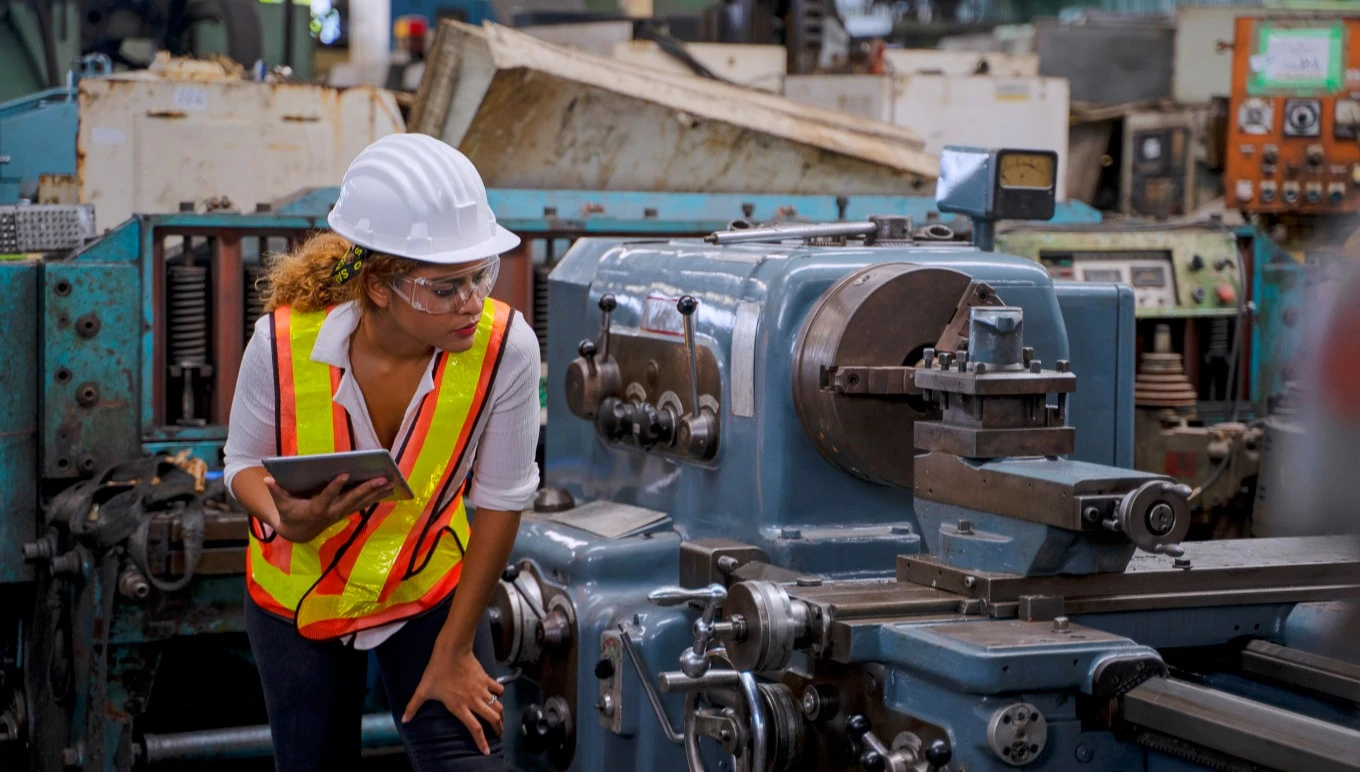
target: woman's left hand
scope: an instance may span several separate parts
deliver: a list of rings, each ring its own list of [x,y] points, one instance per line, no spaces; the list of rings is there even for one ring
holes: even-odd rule
[[[498,698],[504,691],[504,687],[488,675],[470,650],[451,652],[442,646],[436,645],[434,654],[427,665],[420,683],[406,709],[402,719],[403,723],[410,721],[425,702],[431,700],[439,701],[456,717],[466,725],[482,753],[489,756],[490,749],[478,716],[489,723],[498,736],[502,734],[504,708]]]

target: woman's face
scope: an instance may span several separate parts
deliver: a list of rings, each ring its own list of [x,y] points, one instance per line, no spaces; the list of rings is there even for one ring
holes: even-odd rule
[[[490,282],[494,282],[494,272],[498,265],[498,257],[476,262],[449,266],[422,265],[386,284],[372,277],[367,289],[375,304],[388,311],[393,321],[401,331],[424,344],[453,353],[465,351],[472,346]]]

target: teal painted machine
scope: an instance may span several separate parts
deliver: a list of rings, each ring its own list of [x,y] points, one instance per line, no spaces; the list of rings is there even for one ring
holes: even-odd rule
[[[891,216],[858,221],[721,231],[702,241],[583,240],[570,250],[550,277],[548,484],[526,522],[490,611],[498,661],[519,674],[506,697],[512,764],[526,770],[1007,770],[1360,769],[1354,653],[1329,633],[1331,623],[1352,614],[1360,583],[1360,545],[1353,537],[1184,543],[1193,492],[1165,475],[1130,471],[1134,308],[1127,286],[1055,282],[1034,262],[940,240],[930,227]],[[939,208],[978,217],[984,240],[995,218],[1044,215],[1047,190],[1006,178],[1017,163],[1044,168],[1034,152],[952,149],[943,160]]]

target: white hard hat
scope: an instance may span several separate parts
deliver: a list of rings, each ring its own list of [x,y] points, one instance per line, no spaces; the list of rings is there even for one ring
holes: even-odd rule
[[[438,264],[466,263],[492,257],[518,246],[520,239],[497,223],[479,173],[467,157],[450,145],[424,134],[406,133],[386,135],[361,151],[346,170],[337,202],[327,218],[332,230],[353,243],[383,253]]]

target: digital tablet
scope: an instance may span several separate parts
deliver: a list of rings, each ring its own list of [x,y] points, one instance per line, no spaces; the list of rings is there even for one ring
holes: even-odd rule
[[[336,477],[344,473],[349,475],[344,491],[382,476],[394,483],[393,494],[384,500],[391,501],[408,500],[414,498],[410,487],[391,455],[386,450],[367,450],[318,455],[273,457],[263,459],[262,464],[280,487],[295,498],[311,498],[323,491]]]

